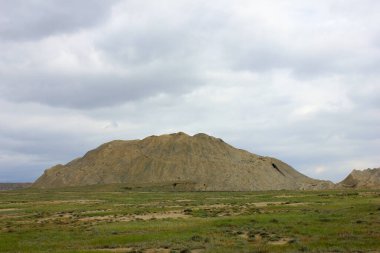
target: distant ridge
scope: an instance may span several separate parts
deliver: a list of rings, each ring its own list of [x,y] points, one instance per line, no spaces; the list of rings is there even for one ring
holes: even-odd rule
[[[0,183],[0,191],[13,190],[27,188],[31,186],[33,184],[31,183]]]
[[[275,158],[256,155],[240,149],[236,149],[222,140],[202,133],[191,136],[179,131],[179,133],[148,137],[142,140],[133,140],[125,141],[117,140],[106,143],[65,165],[57,165],[45,171],[43,175],[34,182],[33,187],[48,188],[102,184],[113,184],[121,183],[131,187],[141,185],[147,186],[152,185],[170,186],[172,189],[183,190],[212,191],[241,191],[293,189],[318,189],[333,188],[333,183],[310,178],[300,173],[285,163]]]
[[[337,184],[337,188],[348,188],[369,189],[380,189],[380,168],[373,168],[375,169],[358,170],[354,170],[341,182]]]

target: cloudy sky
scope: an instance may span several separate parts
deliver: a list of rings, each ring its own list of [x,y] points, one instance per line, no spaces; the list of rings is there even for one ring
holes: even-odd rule
[[[65,0],[0,0],[0,182],[33,181],[47,168],[59,163],[66,163],[105,142],[115,139],[136,139],[151,135],[183,131],[189,134],[202,132],[218,137],[235,146],[257,154],[277,157],[307,175],[316,178],[340,181],[353,169],[380,167],[380,0],[234,0],[201,1],[195,0],[111,0]]]

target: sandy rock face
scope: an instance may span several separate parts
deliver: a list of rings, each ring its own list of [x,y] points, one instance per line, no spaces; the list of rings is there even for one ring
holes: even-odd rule
[[[230,146],[222,140],[203,134],[198,134],[191,136],[181,132],[173,134],[157,136],[151,136],[141,140],[122,141],[118,140],[106,143],[86,154],[81,158],[76,159],[65,165],[57,165],[49,169],[34,183],[33,187],[46,188],[102,184],[121,183],[132,186],[169,185],[174,189],[214,191],[238,191],[298,189],[330,188],[334,185],[330,182],[312,179],[300,173],[285,163],[275,158],[259,156]]]
[[[353,188],[374,189],[380,189],[380,168],[373,168],[375,169],[357,170],[353,170],[343,181],[338,184],[337,183],[337,188]]]

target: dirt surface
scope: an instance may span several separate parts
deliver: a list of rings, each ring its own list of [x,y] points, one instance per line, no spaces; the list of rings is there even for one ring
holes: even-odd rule
[[[6,208],[4,209],[0,209],[0,213],[3,212],[7,212],[21,210],[17,208]]]
[[[38,219],[36,223],[62,222],[68,222],[72,223],[77,222],[81,222],[83,223],[90,222],[93,224],[97,222],[127,222],[139,220],[169,219],[188,218],[191,217],[183,213],[183,212],[179,210],[177,211],[170,211],[158,213],[151,213],[138,215],[134,214],[128,215],[101,215],[84,217],[81,215],[86,214],[96,213],[100,211],[90,211],[83,212],[79,214],[65,213],[57,213],[50,216]]]
[[[104,249],[98,249],[95,251],[110,252],[117,252],[130,253],[134,252],[149,253],[166,253],[177,252],[181,252],[181,250],[176,250],[168,248],[150,248],[144,249],[126,248],[114,248],[110,249],[106,248]],[[202,253],[206,250],[202,249],[192,249],[186,252],[193,253]]]

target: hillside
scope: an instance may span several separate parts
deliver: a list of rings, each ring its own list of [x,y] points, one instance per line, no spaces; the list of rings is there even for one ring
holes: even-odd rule
[[[337,188],[355,188],[376,189],[380,188],[380,168],[373,168],[375,169],[358,170],[354,170],[342,181],[338,184],[337,183]]]
[[[181,132],[173,134],[148,137],[142,140],[123,141],[119,140],[106,143],[86,154],[81,158],[76,159],[65,165],[57,165],[45,171],[43,175],[34,183],[32,187],[44,188],[121,183],[131,187],[138,186],[169,186],[175,190],[228,191],[276,190],[281,189],[321,189],[333,187],[332,182],[311,179],[300,173],[285,163],[275,158],[259,156],[231,146],[220,139],[203,134],[198,134],[191,136]]]

